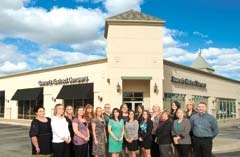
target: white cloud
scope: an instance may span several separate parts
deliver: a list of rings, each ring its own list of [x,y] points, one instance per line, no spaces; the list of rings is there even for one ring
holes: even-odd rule
[[[60,65],[73,63],[85,61],[101,58],[102,58],[101,56],[97,55],[91,55],[84,53],[78,52],[74,52],[62,51],[55,49],[51,48],[49,49],[42,49],[41,52],[36,52],[31,54],[31,56],[33,59],[32,61],[38,64],[46,67],[47,66],[55,66]],[[38,54],[42,53],[41,54],[41,55]]]
[[[5,74],[18,72],[28,70],[29,68],[28,64],[25,61],[25,59],[28,57],[25,55],[17,52],[17,48],[15,46],[9,45],[4,44],[0,43],[0,48],[1,52],[0,59],[0,75]]]
[[[207,40],[206,43],[208,45],[212,44],[214,42],[211,40]]]
[[[5,61],[5,63],[4,61],[2,65],[1,63],[0,71],[1,75],[3,72],[4,74],[9,73],[13,73],[21,71],[24,71],[28,69],[28,66],[26,62],[13,62]]]
[[[165,59],[175,62],[179,63],[186,62],[192,62],[195,56],[196,56],[195,54],[188,51],[182,48],[174,47],[167,47],[169,48],[164,48],[164,59]]]
[[[0,35],[2,38],[8,36],[14,37],[25,38],[32,41],[44,44],[65,43],[74,44],[92,40],[99,36],[99,32],[101,28],[103,28],[105,20],[105,13],[98,9],[87,9],[80,7],[76,9],[58,8],[54,8],[50,11],[45,10],[40,8],[27,8],[22,7],[15,9],[4,9],[0,10],[0,16],[2,17],[0,20]]]
[[[194,30],[193,35],[199,36],[203,38],[208,38],[208,35],[206,35],[197,31],[195,31]]]
[[[240,78],[240,49],[234,48],[222,48],[210,47],[205,49],[201,49],[201,54],[206,61],[215,69],[215,73],[224,76],[234,78]],[[191,52],[180,46],[182,45],[180,41],[176,40],[176,36],[178,31],[165,28],[164,31],[164,35],[163,40],[165,45],[164,48],[164,59],[166,59],[180,64],[184,64],[186,63],[191,64],[197,56],[199,52],[200,51],[192,52]]]
[[[16,47],[0,43],[0,48],[2,52],[0,58],[0,74],[7,73],[24,71],[25,70],[37,69],[43,67],[57,66],[61,64],[67,64],[99,58],[105,55],[106,43],[103,34],[103,30],[106,17],[120,13],[130,9],[134,9],[140,11],[140,7],[144,0],[132,0],[128,1],[120,0],[92,0],[92,2],[97,3],[102,2],[106,10],[106,12],[99,9],[88,9],[81,7],[75,9],[61,8],[54,8],[49,11],[41,8],[27,8],[23,5],[28,2],[32,3],[34,1],[26,0],[0,0],[0,38],[10,37],[13,38],[17,37],[35,42],[39,44],[40,50],[29,54],[21,54]],[[202,54],[211,66],[216,69],[216,73],[228,76],[235,76],[240,75],[240,50],[236,48],[216,48],[210,47],[206,49],[202,49]],[[187,49],[191,42],[181,42],[177,37],[184,37],[187,33],[174,29],[164,28],[163,36],[164,52],[164,58],[181,64],[190,63],[196,58],[198,52],[191,52]],[[51,44],[57,44],[61,43],[66,44],[73,48],[74,52],[63,51],[51,48]],[[206,45],[212,44],[213,40],[208,40],[208,35],[196,31],[192,34],[202,38]],[[83,2],[88,0],[76,0]]]
[[[177,37],[185,36],[186,33],[183,32],[178,30],[173,29],[169,29],[165,27],[163,27],[163,44],[164,48],[173,47],[184,47],[189,45],[189,43],[181,43],[181,42],[176,40]]]
[[[30,0],[1,0],[0,3],[0,8],[1,10],[5,9],[3,10],[10,9],[18,9],[22,8],[24,3],[28,2]]]
[[[90,0],[74,0],[77,2],[88,2]]]
[[[140,5],[143,3],[143,0],[106,0],[104,3],[104,5],[106,9],[108,12],[109,16],[121,13],[122,12],[132,9],[139,11],[141,11]]]
[[[98,37],[100,38],[90,41],[79,44],[72,44],[71,47],[76,51],[89,52],[101,55],[105,55],[106,53],[106,43],[104,38]]]

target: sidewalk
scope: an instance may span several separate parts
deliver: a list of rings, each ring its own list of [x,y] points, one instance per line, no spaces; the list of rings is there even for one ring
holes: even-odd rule
[[[230,152],[239,151],[240,149],[240,141],[239,139],[235,139],[224,137],[219,137],[217,136],[215,140],[214,138],[213,145],[213,153],[216,154]]]
[[[222,132],[220,127],[220,134],[214,139],[213,144],[213,153],[216,154],[224,153],[229,152],[239,151],[240,149],[240,141],[239,134],[240,128],[238,131],[237,127],[235,128],[223,129],[223,131]],[[9,124],[26,126],[30,126],[31,122],[31,120],[20,120],[6,119],[0,118],[0,123]]]
[[[6,124],[19,125],[26,126],[30,126],[32,120],[28,120],[18,119],[8,119],[0,118],[0,123]]]

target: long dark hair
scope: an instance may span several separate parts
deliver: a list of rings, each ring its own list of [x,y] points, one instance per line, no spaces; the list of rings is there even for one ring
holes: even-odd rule
[[[120,114],[122,115],[123,114],[122,110],[125,105],[127,108],[127,114],[129,110],[127,104],[123,103],[120,107]]]
[[[130,121],[130,116],[129,118],[130,113],[133,113],[133,120],[135,120],[135,112],[132,110],[128,110],[128,121]]]
[[[174,110],[173,111],[172,106],[173,102],[177,107],[176,112],[175,110],[175,114],[180,107],[180,103],[177,101],[173,101],[171,104],[171,114],[173,114]]]
[[[112,111],[111,117],[110,118],[116,121],[118,119],[115,119],[114,113],[116,110],[119,114],[118,118],[119,122],[121,118],[120,112],[120,109],[116,108],[115,107]]]
[[[146,121],[150,121],[151,119],[151,115],[149,111],[148,110],[144,110],[142,114],[143,115],[144,112],[146,112],[148,116],[146,120]],[[142,116],[142,121],[141,123],[143,123],[145,120]]]
[[[139,114],[138,109],[139,108],[143,109],[142,110],[142,113],[140,114],[142,114],[144,110],[144,106],[141,104],[140,103],[137,107],[136,112],[136,114]]]

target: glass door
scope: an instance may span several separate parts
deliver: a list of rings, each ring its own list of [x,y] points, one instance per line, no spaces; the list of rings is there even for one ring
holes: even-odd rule
[[[138,105],[142,105],[143,103],[143,101],[126,101],[122,103],[128,104],[127,105],[129,110],[132,110],[136,112],[137,111],[137,107]]]

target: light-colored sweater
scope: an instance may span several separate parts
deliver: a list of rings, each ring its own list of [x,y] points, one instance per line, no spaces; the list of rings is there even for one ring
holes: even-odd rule
[[[52,142],[55,143],[59,143],[64,142],[63,138],[66,137],[66,138],[70,137],[70,133],[68,127],[68,123],[65,118],[66,117],[61,117],[61,118],[54,116],[53,115],[51,122],[52,131],[53,133],[53,137]]]
[[[138,133],[139,125],[137,120],[135,120],[132,122],[127,121],[125,125],[125,136],[128,138],[132,138],[132,136],[134,140],[138,139]]]

